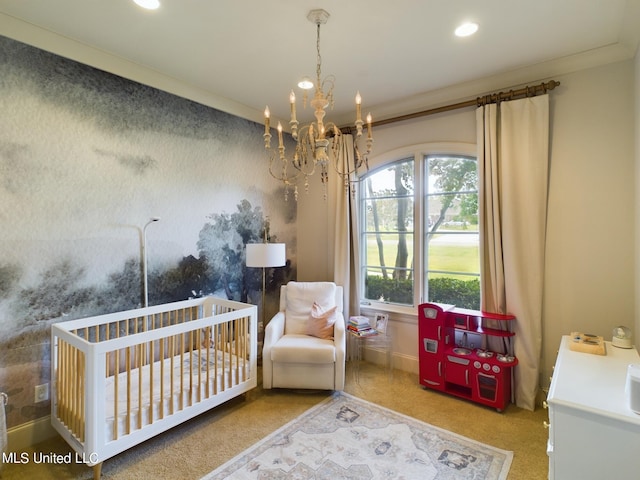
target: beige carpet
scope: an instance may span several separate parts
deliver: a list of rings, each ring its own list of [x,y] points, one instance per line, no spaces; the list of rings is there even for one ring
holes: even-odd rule
[[[331,392],[272,390],[264,391],[260,385],[245,396],[234,400],[106,461],[102,469],[102,478],[118,480],[143,479],[152,478],[156,480],[173,479],[198,480],[276,430],[327,398]],[[396,371],[391,382],[383,369],[365,362],[360,369],[359,384],[354,381],[352,374],[348,371],[346,392],[350,394],[435,426],[514,453],[508,480],[542,480],[547,478],[548,464],[546,453],[547,432],[542,425],[547,419],[546,411],[542,409],[532,412],[511,405],[502,413],[442,394],[426,390],[419,385],[417,375]],[[0,473],[2,480],[24,479],[92,479],[92,470],[83,465],[38,465],[31,462],[23,465],[6,464]],[[55,438],[35,446],[32,451],[65,454],[71,450],[61,438]]]

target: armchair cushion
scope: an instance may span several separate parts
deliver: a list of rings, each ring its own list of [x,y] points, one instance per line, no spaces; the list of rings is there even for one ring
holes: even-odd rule
[[[275,363],[291,363],[296,364],[300,363],[315,364],[330,364],[336,361],[335,347],[333,341],[329,340],[324,340],[306,335],[294,335],[284,335],[271,350],[271,360]]]
[[[336,287],[335,283],[329,282],[294,282],[292,281],[287,284],[286,291],[286,315],[285,334],[307,334],[308,324],[310,320],[312,307],[315,302],[325,309],[335,306]]]
[[[311,317],[308,322],[306,334],[323,339],[334,339],[334,325],[337,318],[335,314],[337,306],[334,306],[328,309],[322,308],[318,303],[314,302],[311,313]]]

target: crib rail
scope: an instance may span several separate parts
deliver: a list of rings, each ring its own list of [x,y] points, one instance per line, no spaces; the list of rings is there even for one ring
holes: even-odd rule
[[[52,328],[53,362],[52,416],[58,419],[78,442],[98,444],[104,439],[115,441],[246,382],[255,371],[256,348],[250,340],[257,327],[255,307],[210,297],[55,324]]]

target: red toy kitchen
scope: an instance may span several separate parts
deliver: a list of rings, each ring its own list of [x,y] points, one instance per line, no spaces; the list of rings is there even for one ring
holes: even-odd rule
[[[427,303],[419,305],[419,363],[420,383],[425,387],[440,391],[495,408],[500,413],[511,400],[513,369],[518,362],[513,353],[513,337],[512,324],[515,319],[514,315],[505,315],[458,308],[454,306],[434,303]]]

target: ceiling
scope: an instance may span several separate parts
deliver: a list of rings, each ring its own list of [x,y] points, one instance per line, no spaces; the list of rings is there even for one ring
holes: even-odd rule
[[[326,116],[340,125],[352,124],[355,115],[354,98],[357,90],[363,97],[363,115],[370,111],[375,121],[416,111],[449,101],[473,97],[498,89],[538,82],[554,75],[634,57],[640,37],[640,0],[395,0],[241,0],[162,0],[160,9],[147,12],[128,0],[0,0],[0,33],[129,78],[151,84],[258,122],[267,103],[275,120],[289,118],[288,94],[303,74],[315,78],[316,62],[316,26],[306,18],[310,10],[323,7],[331,16],[321,30],[322,75],[335,74],[335,109]],[[481,28],[473,37],[456,38],[452,30],[467,19],[477,22]],[[298,117],[303,123],[306,118],[299,104]]]

